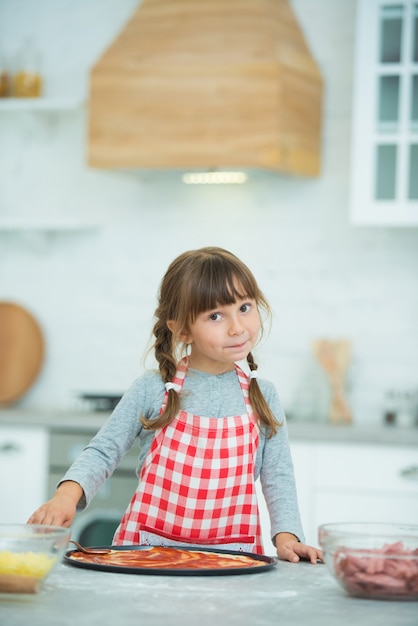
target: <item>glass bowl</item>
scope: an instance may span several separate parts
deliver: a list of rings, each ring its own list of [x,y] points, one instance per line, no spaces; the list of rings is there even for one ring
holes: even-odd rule
[[[70,539],[70,529],[56,526],[21,524],[0,524],[0,592],[34,592],[38,590],[41,582],[51,573],[54,568],[63,558]]]
[[[331,523],[320,525],[318,533],[319,543],[323,551],[326,566],[335,579],[350,595],[364,598],[402,600],[418,600],[418,525],[410,525],[375,523]]]

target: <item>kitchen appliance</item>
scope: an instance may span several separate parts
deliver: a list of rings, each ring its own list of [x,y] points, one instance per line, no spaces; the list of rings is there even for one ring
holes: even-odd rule
[[[258,168],[309,176],[318,176],[320,167],[322,80],[318,67],[310,52],[302,30],[288,0],[143,0],[120,34],[93,67],[90,79],[88,149],[89,165],[102,168]]]
[[[136,475],[136,468],[138,461],[138,453],[136,445],[125,455],[112,475],[104,484],[86,510],[77,514],[71,528],[71,537],[83,545],[93,546],[111,544],[114,533],[131,498],[138,484],[138,479]],[[77,429],[74,424],[69,430],[60,427],[50,432],[49,449],[48,497],[52,497],[59,482],[71,464],[77,457],[95,434],[98,430],[86,428],[81,422]]]
[[[95,393],[89,392],[84,393],[80,393],[78,397],[81,401],[87,410],[98,411],[111,411],[115,408],[122,397],[123,394]]]

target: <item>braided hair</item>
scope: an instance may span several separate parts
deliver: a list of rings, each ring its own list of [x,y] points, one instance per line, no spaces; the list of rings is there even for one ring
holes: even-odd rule
[[[181,340],[180,335],[187,333],[199,314],[219,306],[234,304],[238,299],[249,298],[255,300],[259,311],[270,317],[271,313],[270,308],[253,275],[246,265],[230,252],[218,247],[207,247],[183,253],[171,263],[160,284],[158,303],[154,316],[155,320],[153,330],[154,342],[152,346],[163,382],[168,383],[174,379],[177,369],[177,364],[187,348]],[[266,432],[269,437],[276,432],[280,424],[272,412],[262,393],[255,377],[251,377],[249,392],[250,402],[259,420],[266,428]],[[143,426],[150,429],[158,429],[170,423],[180,411],[180,396],[174,389],[169,389],[167,396],[167,402],[158,418],[151,421],[141,418]],[[258,367],[251,352],[247,355],[247,361],[250,371],[255,372]],[[170,321],[175,321],[178,332],[170,330]],[[263,331],[263,321],[260,314],[261,324],[261,334]]]

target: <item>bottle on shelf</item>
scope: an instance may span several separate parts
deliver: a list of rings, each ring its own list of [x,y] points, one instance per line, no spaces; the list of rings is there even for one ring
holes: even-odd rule
[[[40,69],[40,56],[39,51],[32,40],[26,40],[23,44],[18,53],[16,60],[16,71],[13,82],[13,97],[32,98],[40,97],[42,95],[43,81]]]
[[[385,405],[384,420],[386,424],[393,424],[400,427],[411,427],[418,426],[417,418],[418,410],[418,393],[413,389],[389,389],[385,395]]]
[[[10,74],[7,67],[6,59],[1,49],[0,51],[0,98],[2,98],[10,96],[11,89],[10,80]]]

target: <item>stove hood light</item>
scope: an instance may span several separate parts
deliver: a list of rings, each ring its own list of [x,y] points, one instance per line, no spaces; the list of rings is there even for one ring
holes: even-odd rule
[[[182,178],[184,183],[189,184],[244,184],[247,180],[247,176],[244,172],[236,171],[211,171],[207,172],[185,173]]]

